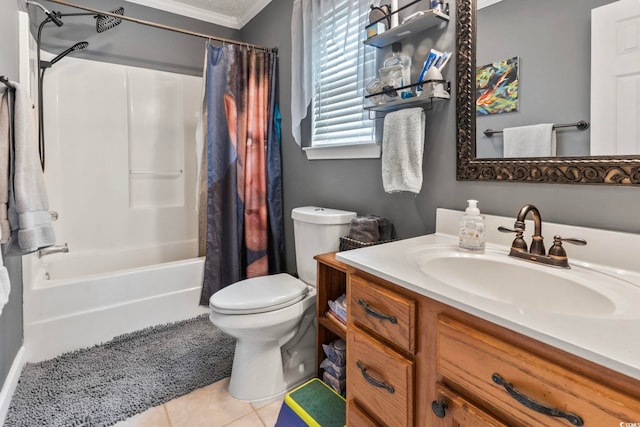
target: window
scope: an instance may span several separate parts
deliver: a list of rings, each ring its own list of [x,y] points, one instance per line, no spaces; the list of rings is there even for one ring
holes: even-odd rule
[[[359,0],[320,1],[320,4],[330,3],[326,10],[319,11],[314,26],[312,46],[313,66],[313,87],[311,129],[312,147],[320,147],[372,143],[375,139],[375,123],[363,109],[365,84],[375,75],[375,49],[363,45],[365,37],[365,25],[369,11],[368,2]]]

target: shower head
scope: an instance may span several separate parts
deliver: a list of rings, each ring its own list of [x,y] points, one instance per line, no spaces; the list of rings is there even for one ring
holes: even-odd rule
[[[88,47],[89,43],[85,41],[79,42],[70,47],[58,55],[50,61],[40,61],[40,68],[48,68],[63,58],[70,53],[82,50]]]
[[[122,22],[122,19],[117,17],[100,14],[96,16],[96,31],[99,33],[106,31],[118,25]],[[124,8],[122,7],[117,8],[117,9],[110,11],[111,14],[122,15],[124,14]]]
[[[32,4],[40,8],[46,15],[50,21],[55,22],[53,23],[59,27],[60,27],[64,24],[63,23],[60,19],[60,18],[59,14],[54,11],[50,11],[46,9],[43,5],[34,1],[28,0],[24,1],[28,5]]]

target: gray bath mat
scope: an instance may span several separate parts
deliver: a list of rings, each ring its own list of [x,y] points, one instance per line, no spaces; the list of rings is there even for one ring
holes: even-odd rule
[[[51,360],[26,365],[22,372],[5,421],[5,427],[63,427],[108,426],[158,405],[229,376],[231,372],[235,341],[212,325],[206,314],[190,320],[159,326],[120,336],[104,344],[64,354]]]

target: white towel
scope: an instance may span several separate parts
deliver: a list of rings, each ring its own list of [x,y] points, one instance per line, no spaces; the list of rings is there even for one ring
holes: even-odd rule
[[[8,301],[10,292],[10,283],[7,269],[3,264],[1,256],[0,257],[0,315],[2,314],[3,308]]]
[[[509,128],[505,128],[503,132],[504,142],[504,146],[503,153],[505,158],[516,157],[552,157],[556,156],[556,132],[553,128],[553,124],[540,124],[527,126]]]
[[[410,108],[389,113],[385,116],[384,123],[382,151],[382,177],[384,190],[389,193],[404,191],[418,194],[422,186],[422,164],[424,148],[425,120],[425,115],[422,108]]]
[[[55,244],[55,236],[50,217],[48,200],[38,153],[38,144],[31,101],[25,90],[18,83],[10,82],[15,88],[15,102],[13,118],[14,151],[13,156],[13,185],[9,184],[9,204],[8,215],[11,228],[11,234],[5,253],[20,255],[36,251],[41,248]]]
[[[0,243],[6,243],[10,235],[10,228],[7,214],[9,175],[9,152],[10,130],[9,95],[9,91],[7,88],[4,92],[0,89],[0,171],[3,171],[0,175]]]

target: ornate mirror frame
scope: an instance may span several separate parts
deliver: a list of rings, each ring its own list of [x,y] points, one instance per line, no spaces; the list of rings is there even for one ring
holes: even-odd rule
[[[640,157],[610,156],[547,158],[525,159],[475,159],[476,116],[475,107],[475,78],[476,58],[475,54],[476,30],[476,0],[456,0],[456,11],[457,67],[456,71],[457,161],[457,180],[503,181],[578,184],[640,185]]]

